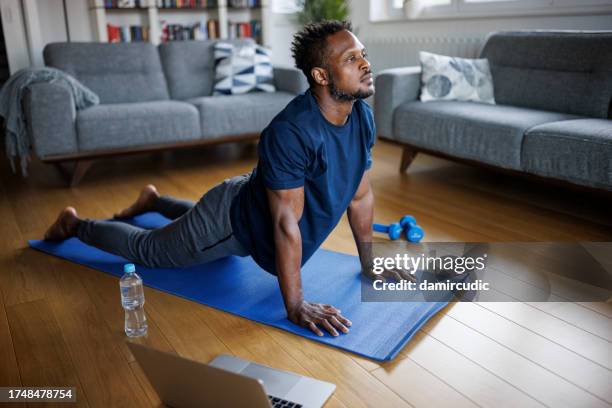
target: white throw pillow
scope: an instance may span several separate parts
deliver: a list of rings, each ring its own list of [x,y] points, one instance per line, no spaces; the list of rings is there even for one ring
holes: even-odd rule
[[[472,101],[491,104],[495,104],[492,75],[487,59],[469,59],[452,57],[434,54],[427,52],[420,52],[421,74],[421,89],[420,100],[424,102],[438,100]]]
[[[270,50],[260,45],[252,44],[247,44],[239,46],[225,42],[217,42],[214,47],[215,69],[215,83],[213,91],[213,95],[229,95],[242,94],[250,92],[275,92],[275,88],[273,80],[273,68],[270,57]]]

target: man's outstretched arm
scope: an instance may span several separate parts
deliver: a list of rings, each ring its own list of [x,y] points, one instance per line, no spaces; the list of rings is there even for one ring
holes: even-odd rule
[[[371,245],[372,239],[373,209],[374,211],[374,198],[369,179],[369,171],[365,171],[359,186],[347,210],[347,214],[349,222],[358,251],[363,273],[369,276],[371,275],[372,249]]]
[[[279,190],[266,190],[272,217],[274,235],[276,259],[276,269],[280,287],[289,320],[296,324],[309,329],[319,336],[323,335],[319,325],[334,336],[338,336],[338,330],[347,333],[351,322],[342,316],[339,310],[329,305],[308,302],[304,300],[301,281],[301,270],[302,248],[301,235],[298,223],[303,213],[304,201],[304,191],[303,187],[293,189]]]
[[[374,274],[372,270],[372,260],[373,256],[372,247],[372,232],[373,218],[374,198],[369,179],[369,171],[365,171],[359,186],[347,210],[348,219],[359,254],[362,271],[366,276],[374,280],[390,278],[400,281],[401,279],[413,280],[411,276],[403,271],[394,269],[386,270],[380,275]]]

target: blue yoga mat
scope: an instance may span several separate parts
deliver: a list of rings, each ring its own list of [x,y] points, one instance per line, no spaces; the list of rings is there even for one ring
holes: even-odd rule
[[[363,356],[380,361],[392,360],[423,324],[448,303],[444,302],[361,302],[361,277],[359,260],[355,256],[319,249],[303,268],[302,277],[305,298],[310,301],[331,304],[342,310],[343,314],[352,321],[353,325],[349,334],[341,334],[335,338],[327,334],[320,338],[308,330],[295,325],[287,320],[276,277],[262,270],[250,257],[229,257],[208,263],[182,269],[151,269],[137,265],[137,271],[147,286],[252,320],[285,330],[304,337]],[[123,273],[124,258],[86,245],[75,237],[58,243],[36,240],[28,241],[31,247],[49,254],[120,277]],[[147,228],[156,228],[170,221],[157,213],[147,213],[130,220],[132,224]]]

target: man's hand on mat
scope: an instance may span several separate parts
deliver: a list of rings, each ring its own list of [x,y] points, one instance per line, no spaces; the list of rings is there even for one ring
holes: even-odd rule
[[[352,324],[350,321],[341,315],[341,311],[330,305],[302,301],[301,303],[292,310],[288,311],[288,317],[290,321],[298,325],[309,329],[319,336],[324,335],[319,326],[323,328],[333,336],[339,336],[338,330],[344,333],[349,333],[349,328]]]

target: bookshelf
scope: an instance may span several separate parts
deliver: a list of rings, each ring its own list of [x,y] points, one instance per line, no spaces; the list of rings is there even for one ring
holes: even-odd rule
[[[95,37],[98,42],[131,41],[147,41],[156,45],[164,41],[171,41],[185,39],[196,39],[218,38],[225,39],[245,37],[252,37],[260,44],[269,46],[269,33],[270,9],[267,0],[90,0],[90,13],[95,26]]]

